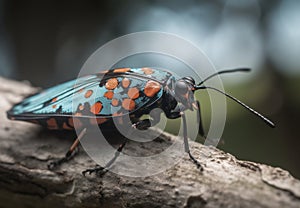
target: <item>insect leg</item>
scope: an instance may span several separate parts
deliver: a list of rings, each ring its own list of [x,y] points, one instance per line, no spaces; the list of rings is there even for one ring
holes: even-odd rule
[[[199,135],[203,137],[206,137],[204,132],[202,120],[201,115],[200,105],[199,101],[196,101],[197,109],[198,107],[197,111],[198,113],[197,117],[199,125],[198,132]]]
[[[179,105],[177,105],[175,109],[169,112],[165,112],[165,113],[167,117],[167,118],[171,119],[175,119],[181,117],[181,110]]]
[[[64,157],[57,160],[51,161],[48,165],[48,169],[53,169],[58,166],[74,157],[77,151],[76,150],[78,147],[78,145],[83,136],[86,134],[86,128],[84,128],[80,133],[71,146],[67,152]]]
[[[190,152],[188,140],[187,131],[187,127],[186,118],[184,113],[183,111],[181,115],[183,122],[183,130],[184,144],[185,152],[188,153],[190,158],[197,167],[198,169],[199,167],[200,171],[203,171],[203,168],[199,161],[195,159],[191,153]]]
[[[198,134],[203,137],[206,137],[204,132],[201,116],[200,105],[199,101],[196,101],[194,108],[195,109],[196,109],[198,114],[197,117],[199,125],[198,130]],[[173,111],[166,113],[167,118],[171,119],[175,119],[181,117],[181,112],[185,110],[184,109],[180,109],[180,108],[179,104]]]
[[[97,166],[93,168],[85,170],[81,173],[84,175],[86,175],[86,173],[90,174],[94,172],[99,175],[101,175],[105,174],[108,170],[109,167],[113,164],[120,154],[127,142],[127,138],[119,147],[115,153],[114,157],[103,167],[99,166]],[[152,116],[152,124],[150,119],[146,119],[138,121],[132,125],[133,127],[138,129],[140,130],[144,130],[159,122],[160,118],[160,114],[156,114]]]
[[[151,114],[151,119],[146,119],[140,120],[133,124],[132,127],[140,130],[145,130],[152,126],[156,125],[160,120],[160,112],[156,112],[158,113]]]
[[[108,170],[108,169],[115,161],[119,156],[127,142],[127,138],[118,148],[116,152],[115,153],[114,157],[108,162],[107,163],[104,167],[100,166],[97,166],[93,168],[84,170],[82,173],[85,177],[86,173],[90,174],[94,172],[99,175],[101,175],[105,174]]]

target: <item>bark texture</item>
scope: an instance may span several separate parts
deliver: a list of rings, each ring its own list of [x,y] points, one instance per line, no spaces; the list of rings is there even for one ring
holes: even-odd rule
[[[47,170],[47,164],[50,159],[62,157],[73,141],[69,139],[62,139],[65,135],[45,130],[38,126],[24,122],[11,121],[6,118],[6,111],[15,103],[20,101],[25,96],[37,90],[27,83],[23,83],[0,78],[0,203],[0,207],[125,207],[273,207],[300,207],[300,182],[291,176],[287,171],[262,164],[246,161],[240,161],[233,156],[216,148],[190,142],[191,149],[194,155],[205,166],[202,174],[189,159],[187,155],[175,166],[157,175],[141,178],[124,177],[108,171],[102,178],[94,175],[84,177],[81,173],[83,169],[93,167],[94,162],[82,151],[72,160],[53,171]],[[164,134],[151,145],[146,147],[137,143],[129,142],[126,148],[140,152],[154,153],[178,138],[168,134]],[[208,157],[201,157],[208,154]]]

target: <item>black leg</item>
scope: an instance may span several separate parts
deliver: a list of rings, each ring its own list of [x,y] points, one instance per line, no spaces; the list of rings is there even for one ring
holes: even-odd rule
[[[150,126],[151,128],[151,120],[149,119],[143,119],[145,120],[141,120],[133,124],[132,127],[140,130],[145,130],[149,128]]]
[[[126,144],[127,140],[127,138],[124,143],[120,145],[115,154],[113,158],[103,167],[99,166],[99,165],[93,168],[83,171],[82,174],[85,175],[86,173],[91,174],[95,172],[96,174],[101,176],[107,172],[109,167],[113,164],[120,154],[120,153]],[[152,123],[150,119],[146,119],[138,121],[132,125],[132,127],[141,130],[145,130],[152,126],[153,125],[157,124],[160,120],[160,113],[152,115]]]
[[[175,109],[171,111],[167,112],[165,112],[167,118],[171,119],[175,119],[181,117],[181,110],[179,105],[177,105]]]
[[[206,138],[203,127],[202,119],[201,114],[200,105],[199,101],[196,101],[197,108],[198,108],[197,110],[198,114],[197,116],[198,118],[197,117],[199,125],[198,131],[198,134],[203,137]]]
[[[91,174],[95,172],[96,174],[101,176],[105,174],[108,170],[108,169],[115,161],[119,156],[121,151],[122,151],[127,142],[127,138],[125,141],[125,142],[120,145],[115,153],[114,157],[103,167],[99,166],[97,166],[93,168],[84,170],[82,173],[85,177],[86,173]]]
[[[86,128],[82,130],[67,152],[64,157],[50,162],[48,165],[48,169],[52,170],[63,163],[68,161],[74,157],[78,152],[79,151],[78,146],[79,143],[81,138],[86,134]]]
[[[157,113],[151,115],[151,119],[146,119],[140,120],[133,124],[132,127],[140,130],[145,130],[151,127],[152,126],[156,125],[160,120],[160,113],[161,112]]]
[[[183,130],[184,142],[185,152],[188,153],[190,158],[200,171],[203,171],[203,168],[199,161],[195,159],[191,153],[190,152],[188,140],[187,131],[187,127],[186,118],[184,112],[182,112],[181,115],[183,122]]]

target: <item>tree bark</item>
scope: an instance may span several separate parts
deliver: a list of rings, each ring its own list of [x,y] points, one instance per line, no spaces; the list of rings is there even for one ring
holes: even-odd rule
[[[93,167],[94,162],[82,151],[72,160],[53,171],[47,170],[47,164],[51,159],[62,157],[73,141],[63,138],[65,134],[54,133],[33,124],[8,120],[5,113],[15,103],[21,101],[23,97],[37,90],[27,83],[23,83],[0,78],[0,118],[1,122],[0,133],[0,207],[125,207],[273,207],[300,207],[300,182],[284,170],[252,162],[239,160],[231,155],[211,146],[204,146],[198,143],[190,142],[191,150],[196,158],[205,166],[202,174],[189,159],[187,155],[175,166],[159,174],[142,178],[134,178],[121,176],[108,171],[102,178],[94,175],[85,177],[80,173],[84,170]],[[152,143],[155,144],[146,150],[155,153],[163,144],[178,140],[175,136],[165,133]],[[137,152],[146,151],[138,144],[130,141],[126,147]],[[208,157],[201,157],[208,154]]]

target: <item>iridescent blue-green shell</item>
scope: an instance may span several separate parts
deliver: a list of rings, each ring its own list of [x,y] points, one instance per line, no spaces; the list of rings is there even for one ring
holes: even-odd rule
[[[28,97],[8,111],[8,118],[18,120],[25,120],[39,123],[43,120],[42,125],[59,129],[60,128],[74,127],[69,119],[71,117],[88,117],[101,119],[133,113],[146,106],[150,106],[161,98],[164,91],[163,89],[169,79],[173,75],[169,72],[152,68],[121,68],[109,70],[95,74],[82,77],[75,80],[69,81],[55,86]],[[104,119],[98,123],[104,122]]]

